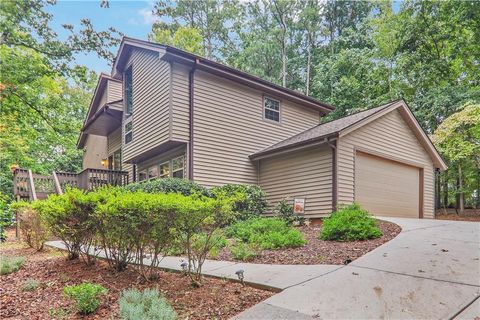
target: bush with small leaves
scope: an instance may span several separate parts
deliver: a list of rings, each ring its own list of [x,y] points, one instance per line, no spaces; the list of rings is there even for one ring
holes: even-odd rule
[[[177,178],[166,178],[162,179],[157,179],[136,183],[129,184],[125,186],[125,190],[132,192],[140,191],[150,193],[179,193],[185,196],[188,196],[194,194],[207,196],[211,195],[208,189],[190,180]]]
[[[39,251],[43,249],[45,241],[48,239],[48,230],[46,225],[44,221],[38,211],[33,207],[31,203],[22,201],[12,203],[10,207],[12,211],[16,214],[19,224],[21,233],[21,237],[27,244],[29,246]]]
[[[22,286],[22,290],[25,291],[33,291],[37,289],[40,285],[40,282],[35,279],[29,278],[27,279],[26,279]]]
[[[323,223],[320,238],[324,240],[349,241],[362,240],[377,238],[382,236],[382,231],[378,228],[376,219],[369,215],[367,211],[363,209],[357,204],[354,203],[345,207],[341,208],[323,221]]]
[[[294,213],[294,210],[293,201],[286,198],[284,198],[277,204],[273,210],[274,214],[276,215],[290,224],[301,224],[305,221],[304,217]]]
[[[260,251],[260,249],[258,245],[241,242],[239,241],[230,247],[230,250],[232,255],[234,259],[244,261],[250,261],[257,257]]]
[[[177,318],[177,316],[174,310],[165,298],[161,295],[157,289],[146,289],[142,292],[135,289],[130,289],[122,292],[119,301],[120,317],[124,320],[173,320]]]
[[[98,284],[93,284],[88,282],[77,285],[64,287],[64,294],[75,301],[77,312],[84,314],[90,314],[97,310],[97,309],[101,303],[101,297],[107,294],[108,290],[104,287]]]
[[[25,260],[24,257],[16,257],[0,256],[0,275],[4,275],[12,273],[18,271],[23,265]]]
[[[255,185],[233,184],[227,184],[222,186],[212,188],[211,192],[214,197],[220,196],[233,198],[234,200],[233,210],[237,213],[237,220],[246,220],[253,217],[257,217],[265,212],[267,205],[266,194],[260,187]]]

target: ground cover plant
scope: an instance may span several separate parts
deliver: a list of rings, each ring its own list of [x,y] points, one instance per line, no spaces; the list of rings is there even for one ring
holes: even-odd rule
[[[76,305],[76,309],[83,314],[88,314],[92,313],[97,310],[97,309],[101,303],[101,297],[108,293],[107,289],[101,285],[86,282],[78,285],[70,286],[65,286],[64,291],[65,295],[74,300]]]
[[[25,258],[21,256],[17,257],[13,256],[13,257],[4,256],[0,256],[0,275],[6,275],[17,271],[21,268],[24,263]]]
[[[320,236],[322,240],[348,241],[372,239],[382,237],[382,232],[378,227],[376,219],[369,215],[367,211],[363,209],[356,203],[341,208],[323,221],[323,227]]]
[[[177,318],[176,312],[174,310],[163,295],[156,289],[145,289],[143,292],[135,289],[130,289],[122,292],[119,302],[120,313],[120,317],[125,320],[136,320],[140,319],[145,320],[173,320]]]

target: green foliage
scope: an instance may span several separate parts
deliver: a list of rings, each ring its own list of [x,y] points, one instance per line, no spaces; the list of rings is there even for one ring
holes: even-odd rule
[[[326,218],[323,222],[320,238],[324,240],[347,241],[363,240],[377,238],[382,236],[382,233],[378,227],[375,218],[371,217],[366,210],[362,209],[358,204],[351,204],[335,212],[328,218]]]
[[[0,256],[0,275],[4,275],[12,273],[18,271],[23,265],[25,260],[24,257],[16,257]]]
[[[177,316],[174,310],[165,298],[160,293],[157,289],[146,289],[142,292],[135,289],[130,289],[128,290],[124,290],[121,295],[119,301],[121,319],[126,320],[135,320],[139,319],[146,320],[173,320],[177,318]]]
[[[163,179],[156,179],[143,182],[130,184],[125,187],[126,190],[133,192],[137,191],[141,191],[149,193],[179,193],[186,196],[193,194],[205,195],[205,196],[209,195],[209,191],[204,187],[190,180],[175,178],[167,178]]]
[[[219,196],[235,198],[233,210],[238,213],[237,219],[242,220],[246,220],[253,217],[258,216],[264,212],[267,206],[266,195],[264,191],[260,187],[255,185],[233,184],[227,184],[219,187],[212,188],[211,192],[215,198],[215,196]]]
[[[276,205],[273,211],[275,215],[284,220],[289,224],[293,224],[295,223],[302,224],[304,220],[304,218],[303,217],[299,215],[294,213],[293,201],[286,198],[284,198]]]
[[[0,190],[0,242],[6,241],[6,237],[5,228],[10,226],[12,225],[13,217],[12,212],[9,207],[9,197],[5,194],[3,194]]]
[[[11,203],[10,209],[15,213],[20,224],[21,237],[30,247],[35,249],[39,251],[43,249],[45,241],[47,240],[49,235],[47,227],[38,212],[32,205],[31,203],[23,201]]]
[[[22,286],[22,290],[25,291],[33,291],[37,289],[40,285],[40,283],[38,280],[31,278],[27,278],[29,279],[26,279]]]
[[[234,258],[234,259],[244,261],[249,261],[253,260],[256,256],[258,256],[260,249],[256,244],[245,243],[240,241],[237,241],[234,245],[230,247],[230,249],[231,253]]]
[[[190,27],[179,27],[174,31],[168,28],[167,24],[160,22],[159,24],[158,22],[153,24],[152,28],[152,32],[149,36],[149,40],[162,44],[172,46],[186,51],[198,55],[203,56],[205,52],[203,46],[202,41],[202,37],[198,29]]]
[[[86,282],[78,285],[64,287],[64,294],[68,297],[74,300],[76,304],[76,308],[80,313],[85,314],[90,314],[97,310],[97,309],[101,303],[101,296],[108,294],[108,290],[102,286],[98,284],[94,284]]]
[[[210,234],[202,232],[193,235],[192,240],[192,248],[193,252],[197,252],[198,253],[203,251],[206,245],[209,249],[208,252],[208,256],[213,258],[218,256],[220,250],[226,246],[227,246],[228,242],[221,230],[216,230]]]
[[[292,227],[284,220],[276,218],[256,218],[245,221],[241,221],[233,224],[225,229],[226,236],[237,239],[245,243],[258,245],[263,249],[276,249],[301,246],[306,243],[301,232]]]

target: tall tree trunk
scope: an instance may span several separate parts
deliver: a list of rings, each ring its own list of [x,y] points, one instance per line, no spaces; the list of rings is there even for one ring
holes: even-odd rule
[[[310,83],[311,65],[311,42],[309,38],[307,53],[307,64],[306,85],[306,89],[305,93],[308,97],[309,94],[310,88]],[[310,38],[310,36],[308,37]]]
[[[463,215],[464,213],[464,204],[465,206],[464,199],[463,185],[462,176],[462,170],[460,165],[458,165],[458,179],[459,195],[458,200],[459,198],[459,204],[460,214]]]
[[[448,177],[447,172],[444,172],[443,187],[443,205],[445,209],[445,211],[449,204],[448,201]]]

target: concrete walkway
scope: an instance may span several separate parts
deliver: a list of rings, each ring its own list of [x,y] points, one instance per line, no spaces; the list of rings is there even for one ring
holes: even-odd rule
[[[237,319],[408,319],[416,318],[427,319],[473,319],[480,314],[480,223],[449,221],[390,218],[381,218],[396,223],[402,227],[402,232],[394,239],[363,256],[347,266],[323,265],[267,265],[216,261],[208,260],[204,265],[204,274],[217,277],[236,279],[235,270],[244,269],[246,283],[277,290],[281,292],[238,315]],[[165,257],[160,267],[167,270],[180,271],[181,257]],[[47,245],[63,249],[63,243],[51,240]]]
[[[396,223],[402,227],[402,231],[396,238],[372,251],[348,265],[301,284],[289,288],[240,314],[237,319],[400,319],[473,319],[480,314],[480,223],[449,221],[390,218],[381,218]]]

